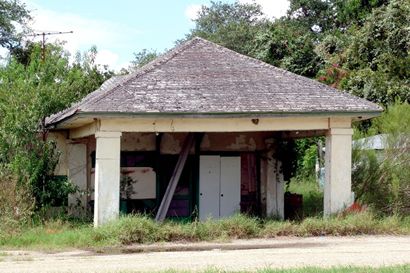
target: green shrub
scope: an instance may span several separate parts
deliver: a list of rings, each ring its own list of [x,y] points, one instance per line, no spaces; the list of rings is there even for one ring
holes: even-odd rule
[[[25,185],[19,185],[16,177],[7,170],[1,169],[0,172],[1,181],[0,186],[0,235],[11,232],[17,229],[20,225],[28,223],[33,213],[34,203],[34,199]]]
[[[56,179],[53,174],[59,155],[53,142],[47,140],[47,131],[44,123],[46,117],[67,107],[90,92],[98,88],[110,74],[100,70],[94,62],[97,53],[94,48],[84,55],[78,54],[72,62],[68,53],[63,49],[62,44],[46,44],[47,58],[41,62],[42,46],[36,42],[25,48],[21,49],[27,57],[23,64],[21,59],[11,56],[0,66],[0,170],[0,193],[2,188],[8,188],[7,195],[11,192],[23,201],[28,193],[35,201],[35,209],[38,211],[47,206],[58,206],[63,205],[61,200],[67,200],[67,194],[73,192],[74,189],[68,181],[63,179]],[[6,212],[0,209],[0,217],[15,221],[20,221],[23,215],[28,215],[19,208],[17,213]],[[11,178],[17,186],[9,186]],[[17,210],[16,204],[11,209]],[[2,204],[10,202],[2,200]]]
[[[401,104],[397,103],[389,108],[380,118],[375,119],[369,134],[381,133],[386,136],[384,141],[385,149],[381,151],[370,150],[366,150],[361,147],[355,147],[353,154],[353,165],[352,182],[353,190],[360,201],[371,206],[380,212],[388,214],[393,214],[397,213],[407,215],[410,213],[410,105],[406,103]]]

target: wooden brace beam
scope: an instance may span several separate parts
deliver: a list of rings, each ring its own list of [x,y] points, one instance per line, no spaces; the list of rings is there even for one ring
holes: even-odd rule
[[[195,138],[193,133],[189,133],[185,139],[176,165],[174,171],[162,200],[156,216],[155,220],[161,222],[165,219],[167,213],[177,185],[178,183],[184,167],[190,151],[195,143]]]

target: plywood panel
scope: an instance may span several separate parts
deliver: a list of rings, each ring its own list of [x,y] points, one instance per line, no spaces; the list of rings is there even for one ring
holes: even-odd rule
[[[199,216],[200,220],[205,220],[208,218],[219,218],[219,212],[220,202],[219,198],[220,190],[220,156],[200,156],[200,164],[199,187],[200,192],[199,201]]]
[[[75,185],[81,192],[86,191],[87,187],[87,158],[86,145],[81,143],[76,144],[68,144],[67,147],[68,176],[69,181]],[[70,194],[68,198],[68,204],[74,208],[77,204],[79,200],[83,208],[86,206],[86,196],[78,194]]]
[[[226,217],[231,216],[236,213],[240,212],[240,204],[241,170],[241,161],[240,157],[221,157],[221,162],[220,189],[220,217]]]
[[[121,170],[121,176],[127,175],[133,180],[132,187],[130,190],[130,194],[129,198],[137,200],[138,199],[156,199],[156,174],[152,167],[122,167]],[[95,169],[91,169],[91,180],[90,187],[91,195],[90,199],[94,201],[95,177]],[[125,198],[124,194],[122,194],[122,198]]]
[[[156,199],[156,174],[152,167],[129,167],[127,168],[121,168],[121,172],[123,176],[126,175],[130,177],[133,181],[132,186],[132,192],[130,195],[131,199]]]

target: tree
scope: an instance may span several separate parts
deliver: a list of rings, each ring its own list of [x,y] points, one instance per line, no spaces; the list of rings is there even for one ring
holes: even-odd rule
[[[159,56],[159,53],[157,51],[153,50],[142,49],[140,52],[134,53],[134,60],[131,61],[131,67],[134,68],[139,68],[147,64],[155,59]]]
[[[52,175],[57,162],[58,154],[53,143],[41,138],[41,133],[47,133],[41,126],[41,122],[46,116],[64,109],[90,92],[96,89],[112,74],[108,71],[103,71],[94,63],[96,52],[95,48],[84,54],[78,54],[72,63],[69,59],[69,54],[62,48],[61,44],[46,44],[47,56],[44,62],[41,58],[41,44],[32,44],[29,62],[25,64],[20,63],[15,57],[11,56],[6,65],[0,68],[0,184],[3,179],[2,174],[18,179],[17,185],[28,186],[32,195],[35,199],[37,208],[47,205],[55,205],[59,197],[63,197],[73,189],[67,181],[57,179]]]
[[[335,18],[335,14],[332,10],[332,1],[312,0],[290,0],[290,7],[288,11],[288,18],[292,19],[293,21],[297,22],[307,30],[319,32],[324,32],[328,30],[333,28]]]
[[[388,4],[391,0],[333,0],[333,6],[336,11],[336,15],[337,27],[345,29],[353,25],[358,25],[362,26],[366,19],[369,14],[375,9]]]
[[[410,102],[410,2],[407,0],[393,0],[386,6],[373,10],[372,14],[368,18],[362,28],[357,30],[352,37],[348,47],[346,49],[346,60],[345,67],[351,71],[348,77],[342,87],[354,94],[385,105],[393,103],[397,100]]]
[[[315,51],[324,60],[325,65],[318,75],[318,79],[337,88],[344,89],[356,95],[386,106],[393,103],[397,100],[404,101],[410,101],[410,60],[410,2],[403,0],[392,0],[389,4],[374,8],[361,25],[352,25],[345,31],[337,30],[331,33],[326,33],[317,45]]]
[[[194,20],[195,24],[195,28],[185,37],[188,39],[198,36],[209,40],[243,54],[249,54],[253,46],[253,41],[258,31],[265,26],[270,24],[269,22],[261,18],[263,14],[259,5],[255,4],[242,4],[238,2],[233,3],[211,2],[210,7],[202,6],[198,18]]]
[[[259,59],[276,66],[281,67],[301,75],[310,77],[314,77],[320,68],[321,61],[318,57],[314,50],[315,46],[315,40],[313,33],[308,32],[297,23],[289,19],[283,19],[272,21],[263,18],[263,14],[259,5],[255,4],[241,4],[237,2],[229,4],[218,2],[212,2],[210,7],[203,6],[198,18],[195,21],[195,27],[187,37],[188,38],[199,36],[212,41],[229,48],[237,52]]]
[[[300,24],[308,30],[318,33],[326,33],[338,30],[345,30],[354,25],[361,25],[374,8],[377,8],[389,3],[389,0],[290,0],[290,7],[288,11],[288,18]]]
[[[17,0],[0,0],[0,46],[10,49],[12,49],[18,46],[22,37],[23,33],[19,32],[16,26],[20,26],[24,31],[26,29],[26,25],[27,21],[31,19],[29,12],[24,4]]]
[[[280,19],[270,24],[270,26],[258,32],[256,36],[253,49],[249,54],[259,59],[276,66],[281,67],[297,74],[309,77],[315,77],[322,65],[322,61],[316,53],[315,50],[315,41],[314,34],[310,32],[306,32],[300,25],[288,19]]]

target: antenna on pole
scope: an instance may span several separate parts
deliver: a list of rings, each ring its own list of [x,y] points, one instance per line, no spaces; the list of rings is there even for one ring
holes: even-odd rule
[[[45,59],[46,46],[45,44],[46,40],[46,36],[53,35],[70,34],[74,33],[72,32],[74,31],[68,31],[64,32],[60,31],[57,31],[53,32],[38,32],[27,36],[31,36],[35,37],[42,36],[42,41],[41,45],[42,53],[42,60],[44,63]]]

